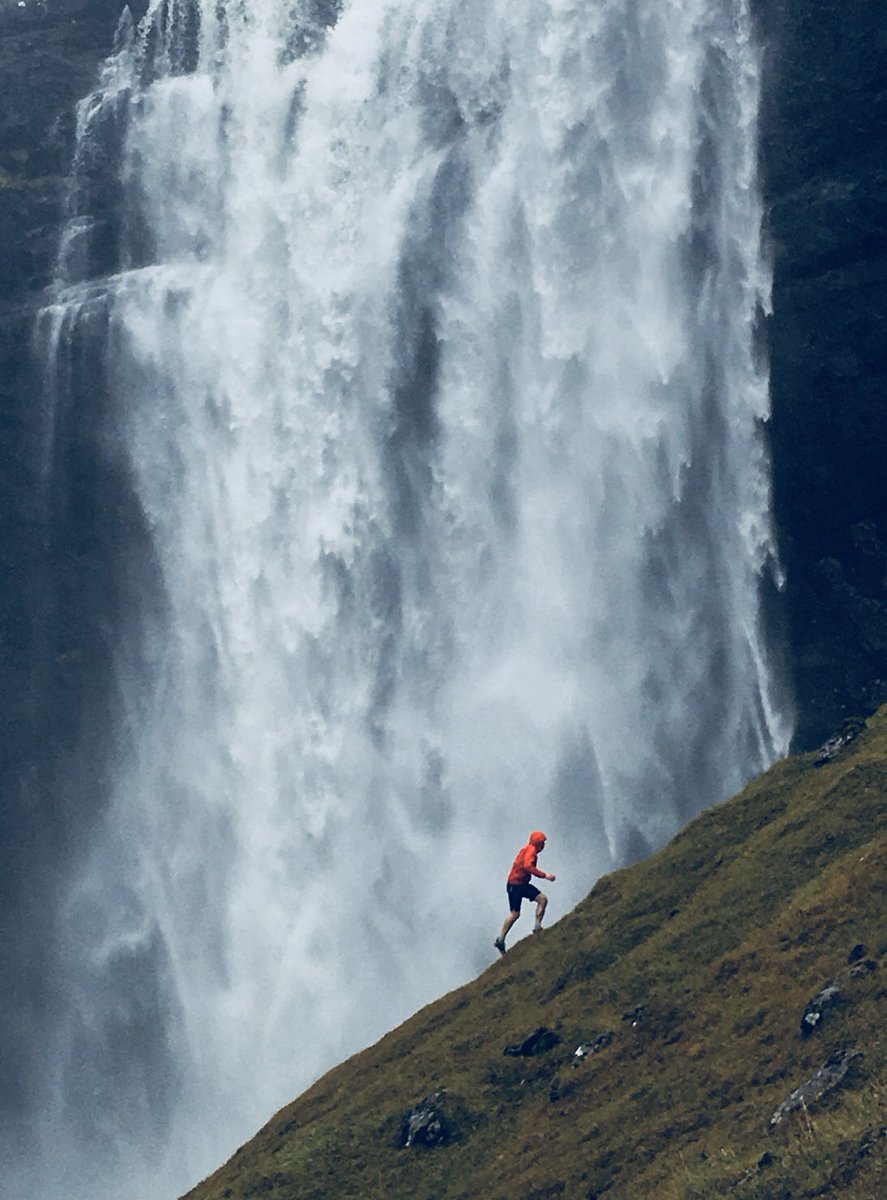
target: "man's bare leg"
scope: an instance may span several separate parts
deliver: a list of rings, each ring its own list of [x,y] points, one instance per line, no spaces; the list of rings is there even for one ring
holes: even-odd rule
[[[537,898],[537,903],[535,921],[534,933],[539,932],[542,927],[542,920],[547,906],[548,900],[546,895],[540,893]]]
[[[499,936],[499,940],[504,943],[507,934],[519,918],[519,912],[510,912],[503,924],[502,929]]]
[[[505,939],[508,933],[519,917],[519,912],[511,911],[503,924],[499,937],[495,939],[493,944],[501,954],[505,954]]]

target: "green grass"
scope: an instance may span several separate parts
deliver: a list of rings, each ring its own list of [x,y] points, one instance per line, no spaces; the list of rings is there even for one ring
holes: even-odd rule
[[[887,985],[887,710],[881,710],[861,737],[828,766],[814,768],[812,754],[784,760],[730,801],[699,816],[653,858],[601,879],[584,902],[541,937],[522,941],[476,980],[429,1006],[370,1048],[336,1068],[275,1117],[217,1173],[189,1193],[189,1200],[345,1200],[589,1200],[681,1200],[735,1196],[740,1200],[790,1200],[841,1195],[852,1200],[882,1200],[887,1194],[887,1080],[883,1014]],[[844,1087],[768,1130],[773,1109],[835,1051],[849,1046],[864,1054]],[[441,1088],[454,1137],[442,1147],[402,1149],[397,1144],[403,1116],[415,1103]],[[806,1002],[828,982],[848,970],[848,952],[860,941],[879,965],[847,982],[842,1001],[810,1038],[801,1038],[800,1021]],[[520,1041],[541,1024],[557,1031],[562,1041],[544,1054],[524,1059],[503,1056],[504,1046]],[[611,1044],[573,1066],[575,1047],[609,1030]],[[639,1022],[623,1019],[642,1004]]]

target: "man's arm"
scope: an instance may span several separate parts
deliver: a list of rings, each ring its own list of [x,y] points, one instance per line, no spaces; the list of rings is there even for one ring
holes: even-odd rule
[[[531,875],[549,881],[555,881],[555,875],[544,872],[537,867],[537,855],[535,852],[524,862]]]

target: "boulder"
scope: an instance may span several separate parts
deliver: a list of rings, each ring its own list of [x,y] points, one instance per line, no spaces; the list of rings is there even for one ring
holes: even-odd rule
[[[809,1109],[826,1095],[844,1084],[850,1070],[862,1057],[861,1052],[854,1050],[841,1050],[831,1055],[827,1060],[808,1080],[795,1090],[779,1105],[770,1118],[769,1127],[772,1132],[791,1113],[800,1109]]]
[[[867,976],[870,973],[879,969],[879,965],[876,961],[869,959],[855,963],[848,971],[844,973],[844,977],[851,979],[856,979]]]
[[[800,1025],[802,1036],[807,1037],[817,1029],[828,1011],[840,1002],[842,994],[840,988],[834,983],[830,983],[809,1001],[804,1011]]]
[[[525,1057],[545,1053],[561,1042],[560,1036],[552,1030],[543,1026],[538,1028],[520,1043],[506,1046],[503,1051],[504,1055]]]
[[[866,727],[865,720],[853,718],[844,722],[838,733],[824,743],[819,749],[814,760],[814,766],[820,767],[833,761],[838,754],[859,736]]]
[[[442,1103],[445,1091],[438,1091],[422,1100],[405,1114],[402,1124],[400,1144],[404,1149],[416,1146],[433,1147],[443,1144],[449,1139],[451,1132],[449,1124],[443,1112]]]
[[[576,1067],[586,1056],[598,1053],[612,1042],[615,1035],[612,1031],[606,1031],[590,1042],[580,1044],[574,1052],[572,1066]]]

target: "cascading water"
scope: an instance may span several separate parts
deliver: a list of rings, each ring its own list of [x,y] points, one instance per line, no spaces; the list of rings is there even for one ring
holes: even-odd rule
[[[745,0],[153,0],[139,26],[125,20],[96,92],[80,105],[78,147],[57,286],[36,333],[58,415],[76,363],[89,359],[107,392],[106,451],[131,481],[145,524],[139,603],[116,645],[119,713],[110,802],[95,826],[58,924],[67,1007],[47,1051],[42,1197],[169,1197],[206,1172],[319,1072],[491,961],[509,860],[532,826],[547,828],[553,916],[574,905],[601,873],[659,844],[695,811],[730,794],[788,745],[762,629],[761,588],[774,563],[762,423],[769,403],[754,333],[768,294],[755,172],[758,71]],[[94,164],[116,154],[118,191],[97,210]],[[49,419],[45,442],[48,475],[59,434]]]

